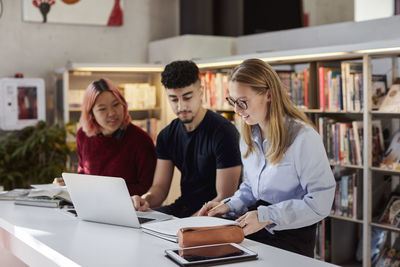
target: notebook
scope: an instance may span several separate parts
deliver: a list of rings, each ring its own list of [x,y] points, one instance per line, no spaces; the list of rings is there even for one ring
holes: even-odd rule
[[[135,211],[124,179],[117,177],[98,176],[72,173],[63,173],[62,175],[78,217],[84,220],[130,227],[139,228],[141,223],[147,223],[161,221],[170,219],[172,216],[155,211],[141,212]]]

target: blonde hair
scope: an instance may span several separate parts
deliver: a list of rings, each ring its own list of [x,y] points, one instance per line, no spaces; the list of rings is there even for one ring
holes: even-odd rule
[[[267,123],[267,134],[270,144],[269,149],[264,156],[269,159],[272,164],[279,163],[287,149],[291,144],[294,139],[293,135],[297,134],[299,127],[297,127],[297,132],[289,127],[285,123],[285,118],[298,120],[312,126],[312,123],[303,112],[297,109],[291,101],[279,77],[270,65],[259,59],[249,59],[244,61],[233,69],[229,77],[229,81],[239,82],[251,86],[253,90],[260,94],[266,94],[268,90],[270,91],[271,99],[266,117]],[[243,122],[242,131],[242,136],[248,147],[243,157],[245,158],[255,151],[255,147],[252,140],[252,126]]]

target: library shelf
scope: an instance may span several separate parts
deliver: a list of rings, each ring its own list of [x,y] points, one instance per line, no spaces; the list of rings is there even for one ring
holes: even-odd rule
[[[374,227],[377,227],[378,228],[387,230],[400,233],[400,228],[393,226],[379,223],[373,222],[371,222],[370,225]]]
[[[353,114],[362,116],[363,114],[363,112],[361,111],[334,111],[326,110],[324,111],[320,109],[305,109],[301,108],[299,109],[306,113],[310,113],[327,114]]]
[[[371,115],[374,117],[379,117],[396,118],[400,118],[400,113],[398,112],[389,112],[375,111],[371,111]]]
[[[236,112],[232,109],[224,109],[218,108],[214,109],[212,108],[208,108],[211,110],[217,112],[227,112],[231,113]]]
[[[395,175],[400,175],[400,170],[396,170],[383,168],[377,167],[371,167],[370,169],[371,171],[385,173]]]
[[[362,220],[349,217],[345,216],[336,215],[334,214],[330,214],[329,217],[333,219],[343,220],[346,221],[362,224],[363,222]]]
[[[342,164],[332,163],[332,162],[329,164],[333,167],[337,166],[340,167],[348,168],[357,169],[363,169],[363,166],[358,165],[346,164]]]

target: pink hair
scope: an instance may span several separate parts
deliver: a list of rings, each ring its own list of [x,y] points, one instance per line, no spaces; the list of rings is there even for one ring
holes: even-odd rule
[[[127,105],[126,101],[118,89],[108,78],[103,78],[99,80],[92,82],[87,88],[85,92],[83,101],[82,106],[82,110],[80,119],[80,123],[84,132],[85,132],[87,136],[94,136],[100,132],[101,127],[96,121],[93,114],[92,109],[95,103],[98,96],[102,93],[106,91],[111,92],[117,99],[124,108],[124,114],[122,124],[122,126],[126,126],[131,122],[131,118],[129,114]],[[101,88],[95,85],[100,83],[103,79],[108,88],[102,86]]]

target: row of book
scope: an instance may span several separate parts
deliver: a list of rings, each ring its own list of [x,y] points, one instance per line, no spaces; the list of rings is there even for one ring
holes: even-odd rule
[[[344,175],[336,179],[335,196],[331,212],[331,214],[341,216],[347,217],[355,219],[362,219],[362,193],[361,178],[357,171],[355,173]]]
[[[200,80],[203,87],[204,87],[203,102],[206,108],[213,109],[233,109],[225,99],[229,96],[228,87],[228,73],[216,72],[216,73],[209,71],[200,74]],[[285,71],[279,71],[277,72],[289,96],[294,104],[303,108],[308,108],[308,68],[304,71],[299,72]]]
[[[126,83],[118,86],[127,103],[129,109],[147,109],[156,107],[156,87],[148,83]],[[72,89],[68,91],[68,102],[69,108],[80,108],[84,98],[85,90],[81,89]]]
[[[315,258],[320,260],[329,262],[331,259],[331,252],[330,225],[330,221],[325,219],[317,223],[315,251],[314,249]]]
[[[309,71],[307,68],[306,70],[297,72],[287,71],[276,71],[281,80],[292,102],[297,106],[303,108],[308,108],[309,106],[308,98],[309,90],[308,91],[309,85]]]
[[[203,98],[203,103],[206,108],[215,110],[222,109],[233,109],[225,99],[229,96],[228,89],[228,74],[219,72],[215,73],[211,72],[212,71],[208,71],[202,74],[201,72],[199,77],[202,85],[204,89]]]
[[[357,112],[363,110],[363,86],[362,63],[354,62],[343,62],[339,63],[331,63],[326,66],[318,66],[318,73],[319,97],[319,108],[324,111],[326,110],[331,111],[343,111],[347,112],[352,111]]]
[[[309,67],[302,71],[280,70],[276,70],[291,100],[296,106],[307,109],[319,108],[323,111],[328,111],[361,112],[363,109],[363,70],[361,62],[329,62],[317,64],[316,88],[312,88],[311,76]],[[201,73],[199,77],[204,88],[203,102],[207,108],[214,109],[229,109],[233,108],[224,100],[229,95],[228,88],[228,73],[207,71],[208,72]],[[388,89],[385,74],[374,74],[372,77],[372,109],[376,110],[379,109],[384,99],[388,93]]]
[[[123,94],[127,102],[129,109],[141,109],[152,108],[156,107],[156,87],[148,83],[126,83],[121,86]]]
[[[332,119],[324,117],[320,117],[318,121],[319,132],[321,136],[329,159],[332,164],[351,165],[363,166],[363,121],[342,122],[338,122]],[[374,166],[379,166],[382,160],[384,152],[384,144],[382,127],[380,120],[372,120],[372,141],[373,146],[372,151],[373,155],[372,162]]]

